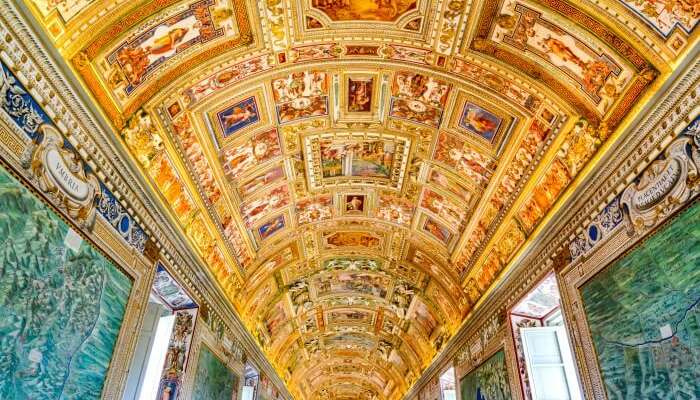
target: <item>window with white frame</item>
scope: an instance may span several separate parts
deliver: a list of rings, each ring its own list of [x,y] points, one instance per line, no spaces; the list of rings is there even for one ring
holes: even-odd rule
[[[526,366],[531,385],[530,389],[533,400],[581,400],[580,387],[576,373],[574,363],[565,328],[562,324],[548,326],[525,328],[520,329]],[[556,314],[552,320],[557,321]]]

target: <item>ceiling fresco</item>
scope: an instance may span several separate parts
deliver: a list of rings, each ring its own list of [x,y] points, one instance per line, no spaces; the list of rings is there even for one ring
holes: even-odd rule
[[[538,226],[552,217],[558,200],[576,185],[577,176],[595,164],[595,154],[634,114],[638,103],[650,97],[698,39],[700,12],[692,2],[561,0],[278,0],[254,1],[210,0],[24,0],[116,132],[113,139],[126,148],[156,196],[219,285],[295,397],[302,399],[400,399],[498,280],[509,264],[538,234]]]

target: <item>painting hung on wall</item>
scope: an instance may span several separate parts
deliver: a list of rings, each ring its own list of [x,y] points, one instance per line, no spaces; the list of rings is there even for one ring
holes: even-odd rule
[[[477,105],[469,102],[467,102],[464,107],[459,122],[459,126],[490,142],[492,142],[502,122],[501,118]]]
[[[510,400],[511,396],[504,350],[500,350],[483,363],[460,380],[461,400]]]
[[[331,20],[338,21],[361,20],[388,22],[394,21],[406,12],[416,9],[417,5],[415,0],[347,0],[343,1],[331,0],[311,0],[312,6],[324,12]]]
[[[697,367],[700,352],[700,251],[700,204],[696,204],[630,252],[585,283],[580,292],[602,376],[609,399],[654,398],[663,399],[700,399],[700,372]]]
[[[260,121],[259,113],[255,97],[249,97],[234,104],[217,113],[217,118],[223,133],[224,138],[228,137],[239,131]]]
[[[226,366],[226,364],[215,355],[207,346],[203,344],[200,349],[192,392],[192,400],[232,400],[234,397],[238,379],[234,372]]]
[[[357,78],[348,78],[347,111],[350,112],[370,112],[372,108],[372,98],[373,94],[374,78],[370,77],[365,79]]]
[[[0,297],[0,398],[11,400],[38,399],[100,399],[110,362],[124,317],[127,303],[132,287],[132,280],[84,240],[48,207],[35,197],[0,166],[0,206],[3,210],[0,223]]]

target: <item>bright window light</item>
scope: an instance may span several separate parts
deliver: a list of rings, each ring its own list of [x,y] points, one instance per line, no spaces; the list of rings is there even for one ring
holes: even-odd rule
[[[158,323],[151,353],[147,365],[142,388],[139,396],[139,400],[152,400],[156,399],[163,368],[175,319],[175,315],[168,315],[160,318]]]
[[[252,386],[243,386],[242,391],[242,400],[253,400],[254,396],[254,387]]]

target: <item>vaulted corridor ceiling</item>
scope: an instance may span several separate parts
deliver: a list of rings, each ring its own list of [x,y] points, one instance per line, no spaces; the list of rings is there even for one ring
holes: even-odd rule
[[[649,98],[686,48],[700,12],[693,2],[521,0],[246,0],[24,0],[116,133],[113,141],[123,144],[162,205],[210,272],[297,398],[396,399],[406,392],[510,264],[539,233],[538,228],[555,212],[557,203],[587,167],[593,169],[596,151],[621,129],[639,102]]]

